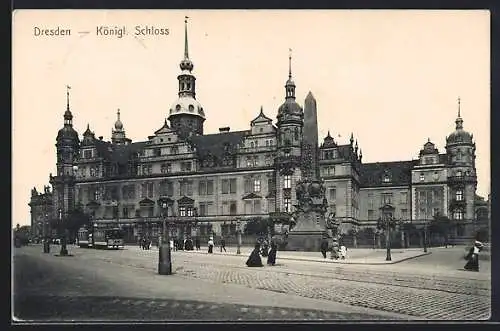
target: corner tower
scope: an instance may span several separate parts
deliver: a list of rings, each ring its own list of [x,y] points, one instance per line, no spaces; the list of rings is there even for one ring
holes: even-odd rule
[[[290,213],[293,212],[292,206],[296,206],[297,202],[295,188],[302,176],[301,169],[301,154],[304,113],[302,107],[295,101],[295,84],[292,79],[291,60],[291,51],[290,49],[289,60],[289,74],[285,86],[285,102],[278,108],[277,123],[277,147],[278,149],[276,163],[278,169],[276,181],[277,187],[277,207],[281,211]]]
[[[184,139],[195,134],[203,135],[203,124],[205,120],[205,114],[201,105],[196,99],[195,83],[196,79],[192,72],[194,67],[193,62],[189,59],[188,46],[187,23],[188,16],[185,17],[185,38],[184,57],[180,64],[181,73],[177,78],[179,82],[179,86],[178,99],[170,106],[168,121],[169,119],[172,129],[176,131],[179,136]]]
[[[56,165],[57,169],[56,177],[50,176],[50,183],[53,188],[53,196],[54,216],[64,220],[74,208],[74,171],[73,167],[78,157],[79,149],[79,142],[78,133],[74,130],[72,122],[73,116],[70,110],[69,99],[69,93],[70,87],[67,85],[67,108],[64,114],[64,126],[59,131],[56,139],[57,159]]]
[[[455,131],[450,134],[446,139],[447,169],[447,174],[449,193],[449,211],[453,219],[457,221],[457,236],[469,236],[473,230],[472,223],[475,217],[474,212],[474,204],[477,180],[475,165],[475,153],[476,147],[473,141],[473,135],[463,129],[463,119],[461,118],[460,99],[458,97],[458,115],[455,121],[456,126]]]

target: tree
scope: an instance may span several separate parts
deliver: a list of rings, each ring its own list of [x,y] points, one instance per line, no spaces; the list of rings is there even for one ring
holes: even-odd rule
[[[270,221],[269,219],[265,219],[261,217],[257,217],[247,222],[244,229],[244,233],[248,235],[265,235],[269,233]]]
[[[431,221],[429,227],[430,232],[433,233],[438,234],[444,237],[446,245],[448,242],[449,237],[451,231],[454,226],[454,222],[446,216],[440,215],[439,214],[434,216],[434,217]]]

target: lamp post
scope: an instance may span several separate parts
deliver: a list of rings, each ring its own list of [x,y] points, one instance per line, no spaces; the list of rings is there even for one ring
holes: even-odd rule
[[[237,239],[237,254],[241,254],[241,222],[239,218],[238,218],[236,223]]]
[[[163,231],[162,242],[159,251],[158,273],[161,275],[171,275],[172,273],[171,254],[169,234],[168,232],[167,225],[168,207],[166,202],[162,202],[163,220]]]
[[[48,215],[46,212],[45,215],[44,221],[42,227],[43,245],[43,252],[46,253],[50,253],[50,243],[48,237],[47,231]]]

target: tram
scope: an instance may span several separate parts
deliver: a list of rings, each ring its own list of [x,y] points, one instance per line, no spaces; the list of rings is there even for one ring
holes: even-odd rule
[[[119,228],[97,229],[93,229],[81,228],[78,232],[78,243],[79,247],[86,248],[96,248],[115,249],[119,249],[124,247],[124,232]]]

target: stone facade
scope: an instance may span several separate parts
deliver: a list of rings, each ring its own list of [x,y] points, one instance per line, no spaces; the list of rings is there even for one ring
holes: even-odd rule
[[[474,206],[476,185],[475,160],[475,145],[470,134],[463,130],[463,122],[459,110],[455,130],[446,139],[446,151],[442,155],[429,140],[420,152],[419,159],[394,162],[363,163],[361,150],[352,135],[348,143],[337,143],[329,133],[318,146],[311,142],[311,137],[317,141],[317,103],[311,92],[305,98],[305,111],[296,101],[290,61],[289,77],[285,85],[285,101],[278,109],[276,126],[261,108],[247,130],[231,131],[229,127],[221,128],[218,133],[204,133],[203,124],[208,114],[196,98],[195,78],[192,72],[194,66],[187,51],[187,34],[186,30],[185,56],[180,65],[178,97],[169,109],[168,123],[166,119],[146,141],[134,142],[127,138],[119,113],[110,141],[95,136],[88,125],[81,141],[72,126],[72,114],[68,103],[64,118],[64,126],[57,136],[57,175],[49,180],[53,188],[51,217],[65,217],[79,202],[95,222],[101,224],[120,224],[131,229],[136,237],[147,231],[156,234],[164,216],[178,225],[172,231],[178,234],[191,234],[193,222],[198,222],[202,235],[212,231],[225,234],[234,233],[237,219],[244,221],[259,217],[265,217],[274,212],[294,213],[297,203],[295,187],[303,176],[304,130],[308,130],[307,143],[316,149],[312,169],[323,179],[328,207],[327,214],[333,212],[342,223],[342,232],[347,232],[352,227],[375,226],[380,215],[380,207],[388,203],[394,207],[394,217],[412,222],[420,226],[437,212],[458,220],[463,225],[459,231],[465,237],[475,217]],[[32,199],[32,215],[38,213],[36,197]],[[166,216],[161,206],[164,202],[168,207]]]

